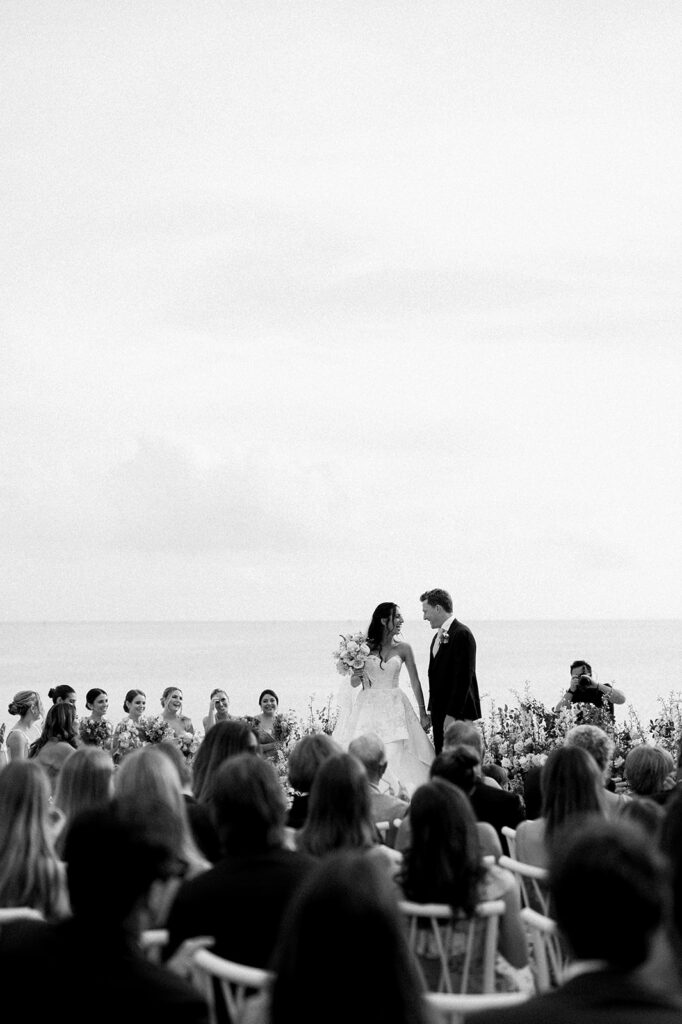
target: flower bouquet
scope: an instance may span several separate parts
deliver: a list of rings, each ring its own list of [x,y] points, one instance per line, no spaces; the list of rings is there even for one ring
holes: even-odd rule
[[[132,719],[125,719],[116,729],[114,735],[114,746],[113,759],[115,764],[119,764],[125,755],[133,750],[142,746],[144,742],[141,734],[144,730]]]
[[[97,720],[89,718],[85,718],[80,721],[79,728],[80,737],[83,744],[97,746],[107,749],[111,747],[111,741],[113,733],[113,726],[108,720],[104,719]]]
[[[147,741],[153,744],[170,741],[174,742],[176,738],[173,729],[163,717],[164,716],[160,715],[154,718],[141,718],[139,722]]]
[[[175,742],[177,742],[181,752],[189,764],[191,764],[201,744],[203,737],[201,734],[186,734],[186,737],[180,737],[174,736]],[[189,739],[185,738],[189,735]]]
[[[357,632],[353,634],[341,634],[339,646],[332,653],[336,663],[337,671],[343,675],[350,675],[362,669],[370,653],[370,648],[368,644],[366,635],[362,632]]]

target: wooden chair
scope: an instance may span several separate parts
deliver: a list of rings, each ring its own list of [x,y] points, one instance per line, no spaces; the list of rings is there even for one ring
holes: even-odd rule
[[[142,932],[140,936],[140,946],[147,959],[156,963],[160,963],[163,948],[167,945],[169,938],[169,934],[167,929],[149,929]]]
[[[529,999],[527,993],[513,992],[507,993],[464,994],[438,993],[426,993],[425,997],[428,1004],[438,1018],[445,1024],[458,1024],[477,1012],[488,1010],[498,1010],[517,1005]]]
[[[463,960],[459,982],[460,994],[468,991],[474,958],[480,948],[475,939],[482,934],[483,965],[482,984],[483,993],[494,993],[494,972],[500,916],[505,912],[505,903],[501,900],[480,902],[470,918],[454,915],[450,907],[442,904],[421,904],[402,900],[399,906],[408,923],[408,943],[414,955],[418,970],[425,988],[429,988],[419,957],[421,947],[430,941],[437,954],[440,971],[437,992],[453,993],[450,959],[453,952],[453,939],[457,925],[465,929]]]
[[[549,917],[525,906],[519,913],[527,933],[532,952],[531,963],[537,991],[542,992],[555,988],[559,984],[566,961],[566,956],[562,947],[556,922]]]
[[[516,858],[516,830],[506,825],[501,827],[501,834],[505,837],[509,851],[509,856],[512,858]]]
[[[547,870],[503,855],[498,862],[499,866],[505,868],[514,874],[520,887],[522,905],[548,916]]]
[[[20,920],[33,920],[44,921],[45,919],[41,912],[33,908],[24,906],[20,907],[0,908],[0,925],[14,922]]]
[[[218,1018],[216,1003],[216,994],[221,992],[231,1023],[238,1024],[247,998],[264,987],[272,977],[271,973],[265,970],[229,961],[205,949],[198,949],[193,958],[195,983],[203,991],[208,1004],[211,1024],[217,1024]]]

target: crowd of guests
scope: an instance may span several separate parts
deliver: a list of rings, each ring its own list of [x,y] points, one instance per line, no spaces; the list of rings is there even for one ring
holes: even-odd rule
[[[592,1020],[599,1005],[603,1020],[667,1022],[682,1020],[682,764],[654,746],[635,747],[626,760],[622,793],[607,776],[612,751],[608,735],[594,725],[577,725],[541,768],[528,772],[524,797],[510,791],[504,770],[486,763],[482,733],[471,721],[451,723],[427,781],[412,794],[389,789],[384,780],[388,760],[383,742],[375,733],[357,737],[345,752],[324,732],[303,736],[291,751],[288,767],[289,797],[268,754],[277,742],[277,695],[264,690],[257,718],[232,719],[224,690],[212,692],[201,743],[190,761],[182,748],[194,726],[182,712],[182,692],[172,687],[162,696],[160,717],[177,741],[118,745],[119,738],[145,727],[146,695],[135,689],[125,696],[126,719],[107,730],[108,695],[99,688],[86,694],[89,727],[76,719],[76,695],[67,687],[56,687],[42,727],[41,699],[34,693],[18,693],[8,710],[19,719],[6,738],[7,762],[0,770],[0,908],[29,907],[41,915],[0,925],[0,962],[38,1015],[52,1008],[66,965],[79,965],[78,998],[67,1006],[72,1020],[143,1020],[153,1009],[172,1020],[207,1021],[207,1008],[191,981],[191,958],[200,945],[231,961],[272,970],[272,984],[248,1005],[248,1024],[269,1024],[297,1020],[422,1022],[434,1019],[422,993],[438,985],[438,954],[426,929],[409,949],[400,901],[448,906],[456,923],[448,954],[455,977],[466,953],[467,923],[481,901],[502,901],[495,968],[495,989],[529,994],[519,1009],[499,1011],[488,1021]],[[573,962],[554,992],[534,996],[533,964],[521,916],[521,894],[516,876],[498,862],[509,852],[509,830],[515,830],[515,857],[545,870],[549,905]],[[145,956],[139,938],[150,927],[168,930],[162,965]],[[483,950],[468,984],[479,991]],[[40,963],[41,986],[31,984]]]

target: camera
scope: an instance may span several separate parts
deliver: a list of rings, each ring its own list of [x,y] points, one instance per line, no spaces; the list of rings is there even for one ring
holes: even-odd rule
[[[578,689],[590,689],[594,686],[593,682],[589,676],[584,674],[579,677],[578,682]]]

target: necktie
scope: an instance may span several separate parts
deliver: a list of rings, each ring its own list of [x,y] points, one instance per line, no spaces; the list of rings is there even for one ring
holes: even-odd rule
[[[438,651],[443,636],[444,630],[442,626],[438,630],[435,641],[433,651],[434,657]]]

